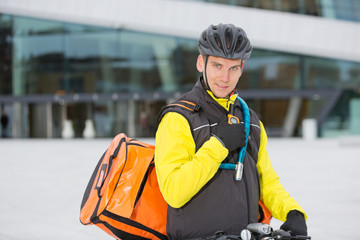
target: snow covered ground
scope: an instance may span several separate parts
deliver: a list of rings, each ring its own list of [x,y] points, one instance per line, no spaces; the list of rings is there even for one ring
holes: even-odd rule
[[[61,240],[68,239],[85,240],[113,239],[100,229],[94,226],[85,226],[80,223],[79,218],[80,205],[85,188],[98,160],[109,144],[112,139],[98,139],[92,140],[74,139],[70,140],[52,139],[29,140],[25,139],[0,139],[0,240]],[[270,138],[268,144],[268,150],[275,169],[280,176],[283,184],[293,197],[301,204],[308,214],[308,231],[314,240],[333,239],[350,240],[359,238],[358,232],[360,228],[358,224],[360,213],[360,138],[346,138],[312,140],[294,139],[282,139]],[[274,228],[280,227],[281,221],[273,221]],[[153,143],[153,139],[142,140]]]

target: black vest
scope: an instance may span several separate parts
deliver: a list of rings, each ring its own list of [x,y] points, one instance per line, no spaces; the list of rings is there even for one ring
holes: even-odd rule
[[[188,202],[180,208],[173,208],[168,205],[167,224],[167,234],[170,239],[189,239],[199,237],[204,237],[213,235],[217,231],[222,231],[226,234],[237,234],[249,224],[258,221],[260,189],[258,172],[256,166],[260,141],[260,125],[259,120],[254,112],[250,110],[251,125],[247,149],[244,161],[244,166],[243,179],[240,181],[234,181],[235,171],[219,169],[213,178]],[[161,110],[158,120],[158,124],[167,112],[175,112],[179,113],[185,117],[189,123],[196,145],[196,151],[209,139],[216,126],[212,126],[214,116],[218,118],[227,116],[227,111],[212,98],[204,89],[199,79],[191,91],[182,96],[179,100],[192,102],[201,107],[190,110],[186,107],[181,107],[175,104],[171,104]],[[243,118],[239,101],[235,101],[235,107],[234,114],[241,122]],[[223,162],[227,162],[236,163],[238,155],[230,153]]]

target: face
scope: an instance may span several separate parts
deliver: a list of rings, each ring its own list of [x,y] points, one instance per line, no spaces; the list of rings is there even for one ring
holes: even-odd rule
[[[228,98],[230,94],[235,88],[242,73],[242,59],[227,59],[219,57],[209,56],[206,68],[207,82],[209,86],[208,86],[214,95],[219,98]],[[198,71],[204,73],[205,67],[205,61],[206,57],[199,55],[197,62],[197,67]],[[203,74],[203,75],[205,79],[205,74]]]

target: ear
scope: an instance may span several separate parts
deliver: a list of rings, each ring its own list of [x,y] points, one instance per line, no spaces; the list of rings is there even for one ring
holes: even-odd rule
[[[203,72],[204,70],[204,60],[202,55],[199,55],[197,59],[196,65],[197,69],[199,72]]]

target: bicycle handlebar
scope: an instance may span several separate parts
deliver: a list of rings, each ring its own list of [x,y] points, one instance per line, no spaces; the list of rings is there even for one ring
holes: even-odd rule
[[[302,235],[293,236],[288,232],[280,229],[274,231],[270,225],[262,223],[252,223],[247,226],[247,229],[242,230],[241,233],[241,240],[294,240],[310,240],[311,238],[310,236],[306,236]]]

